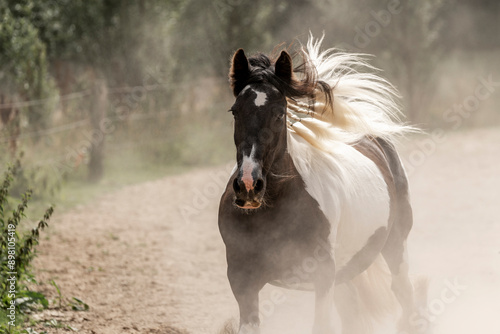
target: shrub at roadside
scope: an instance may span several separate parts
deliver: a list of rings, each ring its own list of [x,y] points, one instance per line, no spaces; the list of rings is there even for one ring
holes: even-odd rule
[[[29,189],[22,196],[17,207],[11,210],[7,209],[12,206],[11,202],[15,200],[8,196],[11,184],[20,170],[20,163],[18,162],[13,166],[9,167],[3,178],[3,182],[0,185],[0,275],[1,279],[0,294],[0,333],[18,333],[22,324],[23,315],[36,309],[48,307],[48,302],[43,294],[29,289],[29,282],[36,282],[31,270],[31,263],[35,256],[40,231],[47,227],[47,223],[53,212],[53,206],[47,209],[43,217],[33,229],[27,231],[19,225],[25,216],[25,212],[32,193]]]

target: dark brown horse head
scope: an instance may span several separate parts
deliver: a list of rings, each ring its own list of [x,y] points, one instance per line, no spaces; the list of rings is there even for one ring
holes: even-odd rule
[[[287,104],[285,92],[281,88],[282,84],[290,82],[292,76],[291,57],[284,51],[274,64],[265,56],[261,55],[247,59],[244,53],[240,48],[234,56],[230,75],[233,89],[236,100],[230,110],[234,117],[234,139],[237,150],[237,160],[238,172],[233,184],[235,195],[235,206],[246,209],[255,209],[260,207],[264,201],[267,183],[267,176],[275,160],[286,148],[286,110]]]
[[[294,68],[292,64],[292,58],[286,51],[282,51],[277,59],[273,60],[266,55],[260,54],[247,58],[243,50],[239,49],[234,55],[229,76],[232,90],[236,100],[231,110],[235,118],[234,137],[237,153],[237,162],[238,172],[233,183],[233,187],[235,194],[235,205],[245,209],[257,209],[265,202],[265,194],[269,179],[269,174],[279,170],[279,163],[282,159],[286,151],[286,131],[287,98],[303,98],[314,99],[317,90],[324,90],[328,104],[331,100],[331,90],[327,84],[317,80],[316,68],[306,61]],[[301,79],[297,78],[294,73],[301,73]]]

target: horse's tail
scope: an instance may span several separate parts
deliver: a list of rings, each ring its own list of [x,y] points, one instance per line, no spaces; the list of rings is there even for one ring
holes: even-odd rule
[[[397,314],[399,310],[397,301],[391,289],[391,275],[385,261],[380,254],[371,266],[364,272],[357,276],[349,282],[336,286],[335,291],[335,302],[337,310],[342,320],[343,332],[358,334],[372,333],[376,324],[384,327],[385,321],[389,316]]]

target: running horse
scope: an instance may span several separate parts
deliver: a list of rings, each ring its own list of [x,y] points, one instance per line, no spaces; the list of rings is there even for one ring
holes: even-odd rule
[[[361,55],[344,53],[331,49],[319,52],[323,38],[316,40],[311,36],[307,44],[298,51],[300,63],[294,67],[289,53],[283,51],[273,59],[263,54],[247,57],[241,48],[233,55],[229,77],[236,101],[230,109],[234,117],[234,138],[237,162],[220,202],[218,222],[221,235],[226,247],[227,275],[240,312],[239,334],[259,334],[259,291],[268,283],[292,289],[312,289],[315,293],[313,334],[358,333],[361,313],[376,313],[392,300],[402,307],[399,329],[411,333],[411,316],[415,309],[412,285],[409,278],[406,241],[412,225],[412,214],[405,171],[393,144],[395,138],[413,129],[401,123],[395,88],[375,73]],[[345,285],[357,301],[348,309],[337,303],[333,293]],[[388,294],[383,294],[382,282],[386,282]],[[367,296],[371,294],[380,296],[379,301]]]

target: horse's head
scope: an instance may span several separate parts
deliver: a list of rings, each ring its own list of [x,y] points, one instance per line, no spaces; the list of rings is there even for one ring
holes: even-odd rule
[[[263,204],[267,183],[267,176],[276,159],[283,155],[286,150],[286,112],[287,104],[285,87],[289,86],[293,79],[292,59],[284,50],[274,63],[267,56],[259,55],[247,59],[242,49],[235,53],[232,62],[230,77],[232,87],[236,100],[230,110],[234,116],[234,139],[237,150],[237,174],[233,184],[235,195],[235,206],[246,209],[257,209]]]

